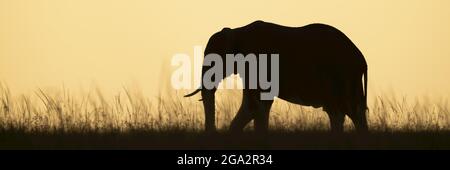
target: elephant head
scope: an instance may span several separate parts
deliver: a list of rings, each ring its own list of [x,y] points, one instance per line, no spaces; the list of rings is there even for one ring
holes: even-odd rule
[[[205,49],[204,56],[206,57],[210,54],[217,54],[222,60],[223,76],[215,78],[220,78],[220,80],[215,81],[213,76],[211,82],[216,82],[213,88],[209,87],[205,87],[205,73],[217,63],[207,64],[203,63],[202,70],[202,84],[200,88],[184,97],[189,97],[194,95],[199,92],[201,93],[205,116],[205,128],[206,132],[212,132],[216,131],[215,120],[215,94],[219,82],[232,73],[226,73],[225,67],[226,59],[226,54],[234,54],[238,51],[234,47],[232,36],[233,31],[229,28],[224,28],[219,32],[215,33],[209,40]]]

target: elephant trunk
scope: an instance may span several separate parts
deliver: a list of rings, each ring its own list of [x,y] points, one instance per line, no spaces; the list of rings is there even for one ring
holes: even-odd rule
[[[205,88],[202,83],[202,87],[199,88],[193,92],[189,94],[185,95],[185,97],[190,97],[198,93],[199,92],[201,92],[202,97],[201,101],[203,102],[203,106],[205,115],[205,131],[208,132],[214,132],[216,131],[215,120],[215,97],[216,87],[218,86],[214,86],[214,88],[210,89]],[[203,67],[202,70],[202,82],[205,72],[210,68],[208,67]]]
[[[216,131],[215,120],[215,89],[211,90],[207,89],[202,89],[201,93],[202,97],[203,104],[204,108],[205,118],[205,128],[206,132],[214,132]]]

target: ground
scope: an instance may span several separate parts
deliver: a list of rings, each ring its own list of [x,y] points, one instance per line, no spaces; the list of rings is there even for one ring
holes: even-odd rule
[[[246,132],[240,135],[233,135],[222,132],[215,134],[206,134],[199,132],[156,132],[136,131],[124,133],[64,133],[60,132],[52,133],[23,133],[15,131],[16,132],[4,132],[0,133],[0,148],[3,149],[289,149],[287,150],[296,149],[450,149],[450,132],[446,131],[436,132],[416,132],[372,133],[363,135],[354,133],[334,134],[327,132],[272,132],[264,136],[255,134],[251,132]]]

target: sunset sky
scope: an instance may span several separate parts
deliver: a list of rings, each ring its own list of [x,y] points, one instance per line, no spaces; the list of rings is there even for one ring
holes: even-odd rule
[[[175,53],[185,53],[192,56],[194,45],[205,45],[210,36],[224,27],[239,27],[257,20],[262,20],[288,26],[301,26],[313,23],[325,23],[336,27],[346,34],[359,48],[365,56],[369,67],[369,90],[374,93],[378,91],[391,90],[410,95],[448,95],[450,90],[450,0],[386,0],[370,1],[364,0],[328,1],[247,1],[237,0],[220,2],[216,1],[178,0],[180,1],[164,0],[159,1],[141,0],[0,0],[0,81],[7,84],[14,93],[30,92],[39,87],[58,87],[62,85],[75,89],[96,84],[107,92],[120,91],[123,86],[139,86],[148,95],[156,95],[163,81],[169,81],[171,69],[170,60]]]

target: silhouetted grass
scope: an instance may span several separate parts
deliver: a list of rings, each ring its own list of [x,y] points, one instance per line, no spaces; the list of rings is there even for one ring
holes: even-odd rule
[[[226,132],[231,121],[240,105],[240,91],[218,91],[218,99],[216,103],[218,134],[203,134],[203,111],[201,102],[197,101],[199,97],[187,98],[182,97],[185,92],[172,92],[152,98],[144,97],[140,91],[125,88],[120,92],[112,97],[105,97],[99,89],[92,89],[86,93],[74,93],[66,88],[49,90],[37,89],[34,94],[14,96],[5,86],[0,86],[0,148],[7,148],[95,148],[99,149],[106,148],[193,149],[227,148],[252,149],[323,149],[362,148],[366,149],[387,148],[397,149],[412,148],[419,148],[433,149],[450,148],[450,115],[449,106],[446,100],[434,101],[425,98],[409,101],[404,98],[398,98],[394,95],[373,97],[369,106],[370,110],[368,115],[370,134],[362,135],[351,133],[353,128],[350,119],[345,120],[346,133],[338,135],[328,133],[329,126],[326,114],[320,109],[315,109],[287,103],[277,99],[271,112],[270,123],[270,132],[266,137],[251,133],[252,125],[247,126],[247,132],[238,136],[232,136]]]

